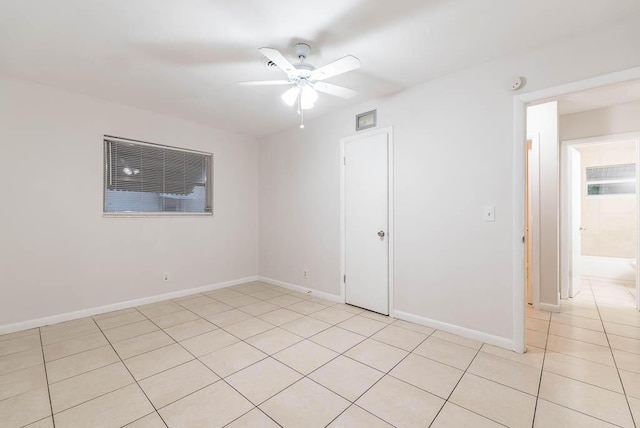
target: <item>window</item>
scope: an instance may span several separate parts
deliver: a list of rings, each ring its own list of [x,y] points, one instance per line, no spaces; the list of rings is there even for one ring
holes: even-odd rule
[[[631,195],[636,193],[636,164],[623,164],[621,165],[616,165],[593,167],[586,167],[586,173],[587,195],[591,197],[596,196]]]
[[[212,214],[212,154],[105,136],[104,141],[104,214]]]

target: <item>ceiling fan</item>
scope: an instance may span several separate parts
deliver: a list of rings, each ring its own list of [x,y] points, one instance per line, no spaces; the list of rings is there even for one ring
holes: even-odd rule
[[[313,107],[318,98],[318,92],[324,93],[345,99],[349,99],[357,95],[355,90],[324,82],[328,78],[360,68],[360,60],[352,55],[348,55],[324,66],[316,69],[313,65],[305,62],[310,52],[310,46],[304,43],[295,44],[295,53],[299,62],[293,64],[276,49],[265,47],[259,49],[260,53],[266,57],[268,67],[274,66],[279,68],[286,73],[288,79],[278,80],[237,82],[242,86],[292,85],[281,97],[286,104],[290,106],[297,104],[298,112],[301,116],[301,128],[304,128],[303,111]]]

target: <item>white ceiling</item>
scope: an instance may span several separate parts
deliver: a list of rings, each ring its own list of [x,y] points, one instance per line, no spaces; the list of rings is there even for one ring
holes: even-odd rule
[[[631,102],[640,101],[640,79],[596,88],[579,92],[568,94],[558,98],[558,110],[560,115],[572,114]]]
[[[293,108],[286,107],[279,99],[284,87],[237,87],[236,80],[280,79],[280,72],[262,67],[258,47],[271,46],[289,54],[295,42],[304,41],[312,46],[311,63],[320,66],[350,53],[362,59],[362,69],[329,81],[358,90],[357,98],[346,101],[323,95],[307,118],[370,99],[391,94],[450,72],[574,35],[640,16],[640,2],[636,0],[343,0],[107,0],[0,0],[0,75],[33,81],[100,98],[210,124],[217,127],[258,136],[296,125],[298,119]]]

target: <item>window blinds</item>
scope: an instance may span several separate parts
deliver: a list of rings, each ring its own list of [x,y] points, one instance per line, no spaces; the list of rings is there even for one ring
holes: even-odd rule
[[[211,181],[212,169],[212,155],[204,153],[133,141],[104,137],[104,213],[175,213],[208,214],[212,213]]]

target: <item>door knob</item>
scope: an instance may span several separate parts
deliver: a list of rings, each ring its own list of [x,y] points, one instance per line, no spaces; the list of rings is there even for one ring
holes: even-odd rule
[[[381,230],[381,232],[380,230],[377,234],[382,240],[385,236],[385,232]]]
[[[582,227],[582,225],[579,229],[580,231],[584,231],[588,229],[586,227]]]

